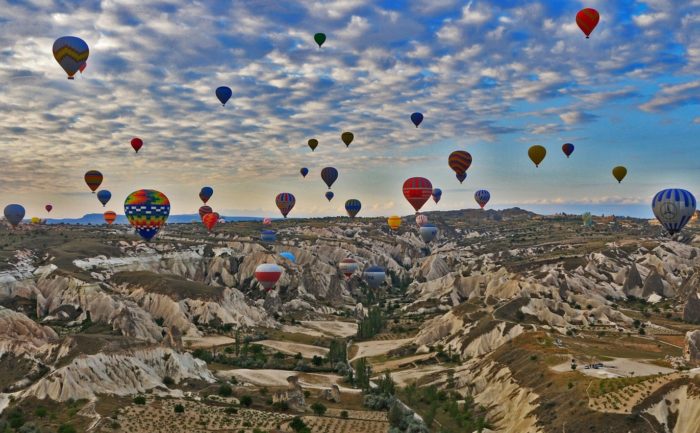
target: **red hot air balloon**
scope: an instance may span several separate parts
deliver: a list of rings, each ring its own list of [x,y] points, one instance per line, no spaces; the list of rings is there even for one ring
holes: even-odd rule
[[[210,231],[215,227],[219,220],[219,214],[215,212],[205,214],[202,218],[202,221],[205,227]]]
[[[53,208],[54,207],[50,204],[47,204],[45,207],[45,208],[47,212],[51,212],[51,211]]]
[[[99,171],[93,170],[89,170],[91,171],[86,172],[84,176],[84,180],[93,193],[98,189],[101,184],[103,180],[103,175]]]
[[[472,157],[470,153],[465,151],[454,151],[449,155],[448,160],[448,164],[450,168],[454,170],[457,175],[464,173],[466,173],[472,162]]]
[[[293,208],[295,204],[295,197],[290,193],[281,193],[276,196],[276,204],[278,208],[281,212],[285,219],[288,214]]]
[[[265,217],[263,220],[263,225],[271,225],[272,221],[272,219],[268,217]]]
[[[134,137],[131,141],[131,145],[132,147],[135,151],[137,153],[143,145],[143,141],[139,138],[138,137]]]
[[[358,263],[354,259],[350,258],[346,258],[339,263],[339,267],[342,273],[345,275],[346,279],[349,279],[352,275],[359,267]]]
[[[255,277],[256,279],[266,291],[270,291],[275,285],[280,278],[282,272],[282,268],[276,264],[269,263],[265,263],[258,266],[255,271]]]
[[[403,192],[404,196],[414,208],[418,212],[423,205],[431,198],[433,189],[431,182],[427,179],[420,177],[414,177],[406,180],[403,185]]]
[[[586,36],[586,39],[588,39],[593,30],[594,30],[599,22],[600,17],[598,11],[594,9],[590,8],[585,8],[578,12],[576,16],[576,22],[579,27]]]
[[[199,210],[200,219],[204,219],[202,218],[207,214],[212,213],[213,211],[211,207],[206,205],[204,205],[200,207]]]

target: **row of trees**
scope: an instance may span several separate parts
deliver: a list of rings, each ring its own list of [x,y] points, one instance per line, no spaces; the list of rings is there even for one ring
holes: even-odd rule
[[[386,324],[386,321],[380,308],[374,307],[369,310],[368,316],[359,323],[358,327],[357,338],[360,340],[365,340],[370,339],[380,333],[384,328]]]

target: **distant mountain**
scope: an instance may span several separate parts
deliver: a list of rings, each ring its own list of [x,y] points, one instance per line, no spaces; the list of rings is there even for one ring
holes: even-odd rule
[[[86,225],[91,224],[95,225],[104,224],[103,214],[87,214],[80,218],[46,219],[46,224],[71,224]],[[182,215],[170,215],[168,219],[168,224],[199,222],[200,220],[199,214],[184,214]],[[229,222],[242,221],[261,221],[262,217],[232,216],[222,216],[223,219]],[[118,215],[115,224],[128,224],[127,218],[123,215]]]

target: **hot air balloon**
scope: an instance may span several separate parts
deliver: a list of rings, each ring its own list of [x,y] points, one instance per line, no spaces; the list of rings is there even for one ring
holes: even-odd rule
[[[101,190],[97,192],[97,197],[101,204],[102,203],[103,207],[108,203],[111,198],[111,192],[107,190]]]
[[[586,39],[588,39],[590,35],[597,25],[599,21],[600,17],[598,12],[594,9],[590,8],[586,8],[579,11],[576,16],[576,22],[579,27],[586,36]]]
[[[323,33],[317,33],[314,35],[314,39],[317,44],[318,44],[319,48],[321,47],[326,40],[326,35]]]
[[[411,121],[412,121],[416,128],[420,125],[424,118],[423,114],[418,112],[415,112],[410,115]]]
[[[217,88],[215,92],[216,96],[218,99],[222,104],[222,106],[225,106],[226,102],[230,99],[232,95],[232,91],[229,87],[225,86],[222,86]]]
[[[432,241],[436,236],[438,232],[438,231],[437,227],[431,224],[427,224],[422,226],[419,230],[422,238],[425,243],[428,243]]]
[[[93,170],[89,170],[84,176],[85,181],[88,186],[91,190],[94,193],[101,184],[103,180],[103,175],[99,171]]]
[[[309,139],[308,142],[308,146],[311,148],[312,152],[313,152],[318,145],[319,143],[317,139]]]
[[[490,193],[486,190],[479,190],[475,192],[474,197],[476,202],[480,205],[481,209],[483,209],[490,199]]]
[[[694,214],[696,209],[696,198],[689,192],[682,189],[666,189],[657,193],[652,200],[652,208],[655,216],[671,236],[681,231],[682,229]]]
[[[442,190],[439,188],[434,188],[432,192],[432,197],[435,203],[438,204],[439,200],[440,201],[442,193]]]
[[[276,240],[276,232],[273,230],[263,230],[260,237],[262,242],[270,243],[274,243]]]
[[[204,216],[205,215],[213,212],[212,208],[210,206],[204,205],[199,208],[199,215],[201,220]]]
[[[420,177],[414,177],[406,180],[403,185],[403,192],[404,196],[414,208],[417,213],[432,195],[433,188],[431,182],[427,179]]]
[[[15,227],[21,222],[25,215],[25,211],[24,207],[18,204],[9,204],[4,209],[4,214],[7,221],[14,227]]]
[[[612,173],[615,179],[618,180],[618,183],[622,183],[620,182],[625,178],[627,173],[627,169],[623,166],[618,166],[613,168]]]
[[[309,172],[308,168],[304,167],[300,169],[300,172],[303,177],[307,177],[306,176]]]
[[[77,37],[71,36],[65,36],[57,39],[53,45],[53,54],[55,59],[68,75],[68,79],[74,79],[74,75],[78,72],[80,68],[87,61],[89,54],[89,48],[85,41]]]
[[[562,149],[567,158],[573,153],[574,149],[574,145],[570,143],[566,143],[562,145]]]
[[[464,173],[460,173],[456,174],[456,178],[459,180],[460,184],[467,178],[467,174],[466,172]]]
[[[270,291],[275,285],[279,279],[282,273],[282,268],[276,264],[266,263],[258,266],[255,271],[255,278],[265,290]]]
[[[134,137],[131,141],[131,145],[132,147],[135,151],[137,153],[143,145],[143,141],[139,138],[138,137]]]
[[[325,196],[329,202],[333,199],[334,195],[335,194],[331,191],[327,191],[325,194]]]
[[[338,176],[338,172],[336,168],[332,167],[326,167],[322,169],[321,174],[322,180],[325,182],[329,189],[330,189],[333,183],[337,180]]]
[[[42,222],[41,218],[37,217],[33,217],[30,219],[30,223],[36,225],[40,224]]]
[[[466,173],[466,172],[472,163],[472,157],[470,153],[465,151],[454,151],[449,155],[448,160],[448,164],[451,169],[455,171],[456,174]]]
[[[585,227],[590,227],[593,225],[592,216],[590,212],[586,212],[582,214],[582,218],[583,224]]]
[[[45,206],[45,210],[48,212],[52,212],[51,211],[53,208],[54,207],[50,204],[48,204]]]
[[[113,211],[106,211],[105,213],[104,211],[103,217],[105,221],[108,225],[110,225],[116,220],[117,216],[117,214]]]
[[[363,274],[363,278],[368,285],[372,288],[377,288],[385,281],[386,275],[384,268],[377,266],[370,266],[364,270]]]
[[[391,216],[387,219],[387,222],[391,230],[397,230],[400,226],[402,221],[400,216],[395,215]]]
[[[528,151],[528,155],[533,162],[538,167],[545,157],[546,153],[546,149],[540,145],[535,145],[530,147]]]
[[[170,203],[167,197],[161,192],[149,189],[141,189],[130,194],[126,199],[124,204],[126,216],[131,225],[135,228],[137,233],[147,241],[151,239],[156,235],[167,220],[170,210]]]
[[[344,143],[345,143],[346,147],[350,147],[349,146],[352,142],[354,139],[354,134],[351,132],[344,132],[341,134],[341,138]]]
[[[213,188],[206,186],[201,188],[199,195],[199,197],[202,201],[202,202],[206,204],[208,200],[212,197],[213,193]]]
[[[215,212],[205,214],[202,218],[202,222],[206,228],[210,231],[215,227],[219,220],[219,214]]]
[[[284,218],[287,218],[288,213],[292,210],[294,206],[296,201],[294,196],[290,193],[281,193],[276,196],[275,202],[278,208],[281,212]]]
[[[341,271],[345,276],[348,280],[354,272],[358,269],[359,265],[354,259],[350,258],[346,258],[339,263],[339,267]]]
[[[428,222],[428,218],[426,215],[422,214],[418,214],[416,217],[416,225],[417,223],[418,227],[421,227],[427,224]]]
[[[271,218],[267,217],[265,217],[262,222],[264,226],[265,225],[271,225],[272,221]]]
[[[278,254],[282,257],[292,262],[293,263],[297,262],[296,261],[295,255],[293,253],[286,251],[285,251]]]
[[[355,199],[348,199],[345,204],[345,208],[348,214],[351,218],[353,218],[358,214],[361,209],[361,203],[359,200]]]
[[[87,62],[83,62],[79,67],[79,72],[82,74],[84,70],[85,70],[87,66]]]

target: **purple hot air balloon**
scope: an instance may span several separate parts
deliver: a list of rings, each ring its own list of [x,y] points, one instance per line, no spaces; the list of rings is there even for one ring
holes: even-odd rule
[[[568,159],[569,157],[573,152],[574,150],[574,145],[570,143],[566,143],[562,145],[562,149]]]
[[[332,167],[326,167],[322,169],[321,173],[321,177],[328,187],[330,189],[333,183],[337,180],[338,176],[338,171],[336,168]]]
[[[467,173],[465,172],[460,173],[456,174],[456,178],[458,179],[460,183],[464,183],[463,182],[467,177]]]

